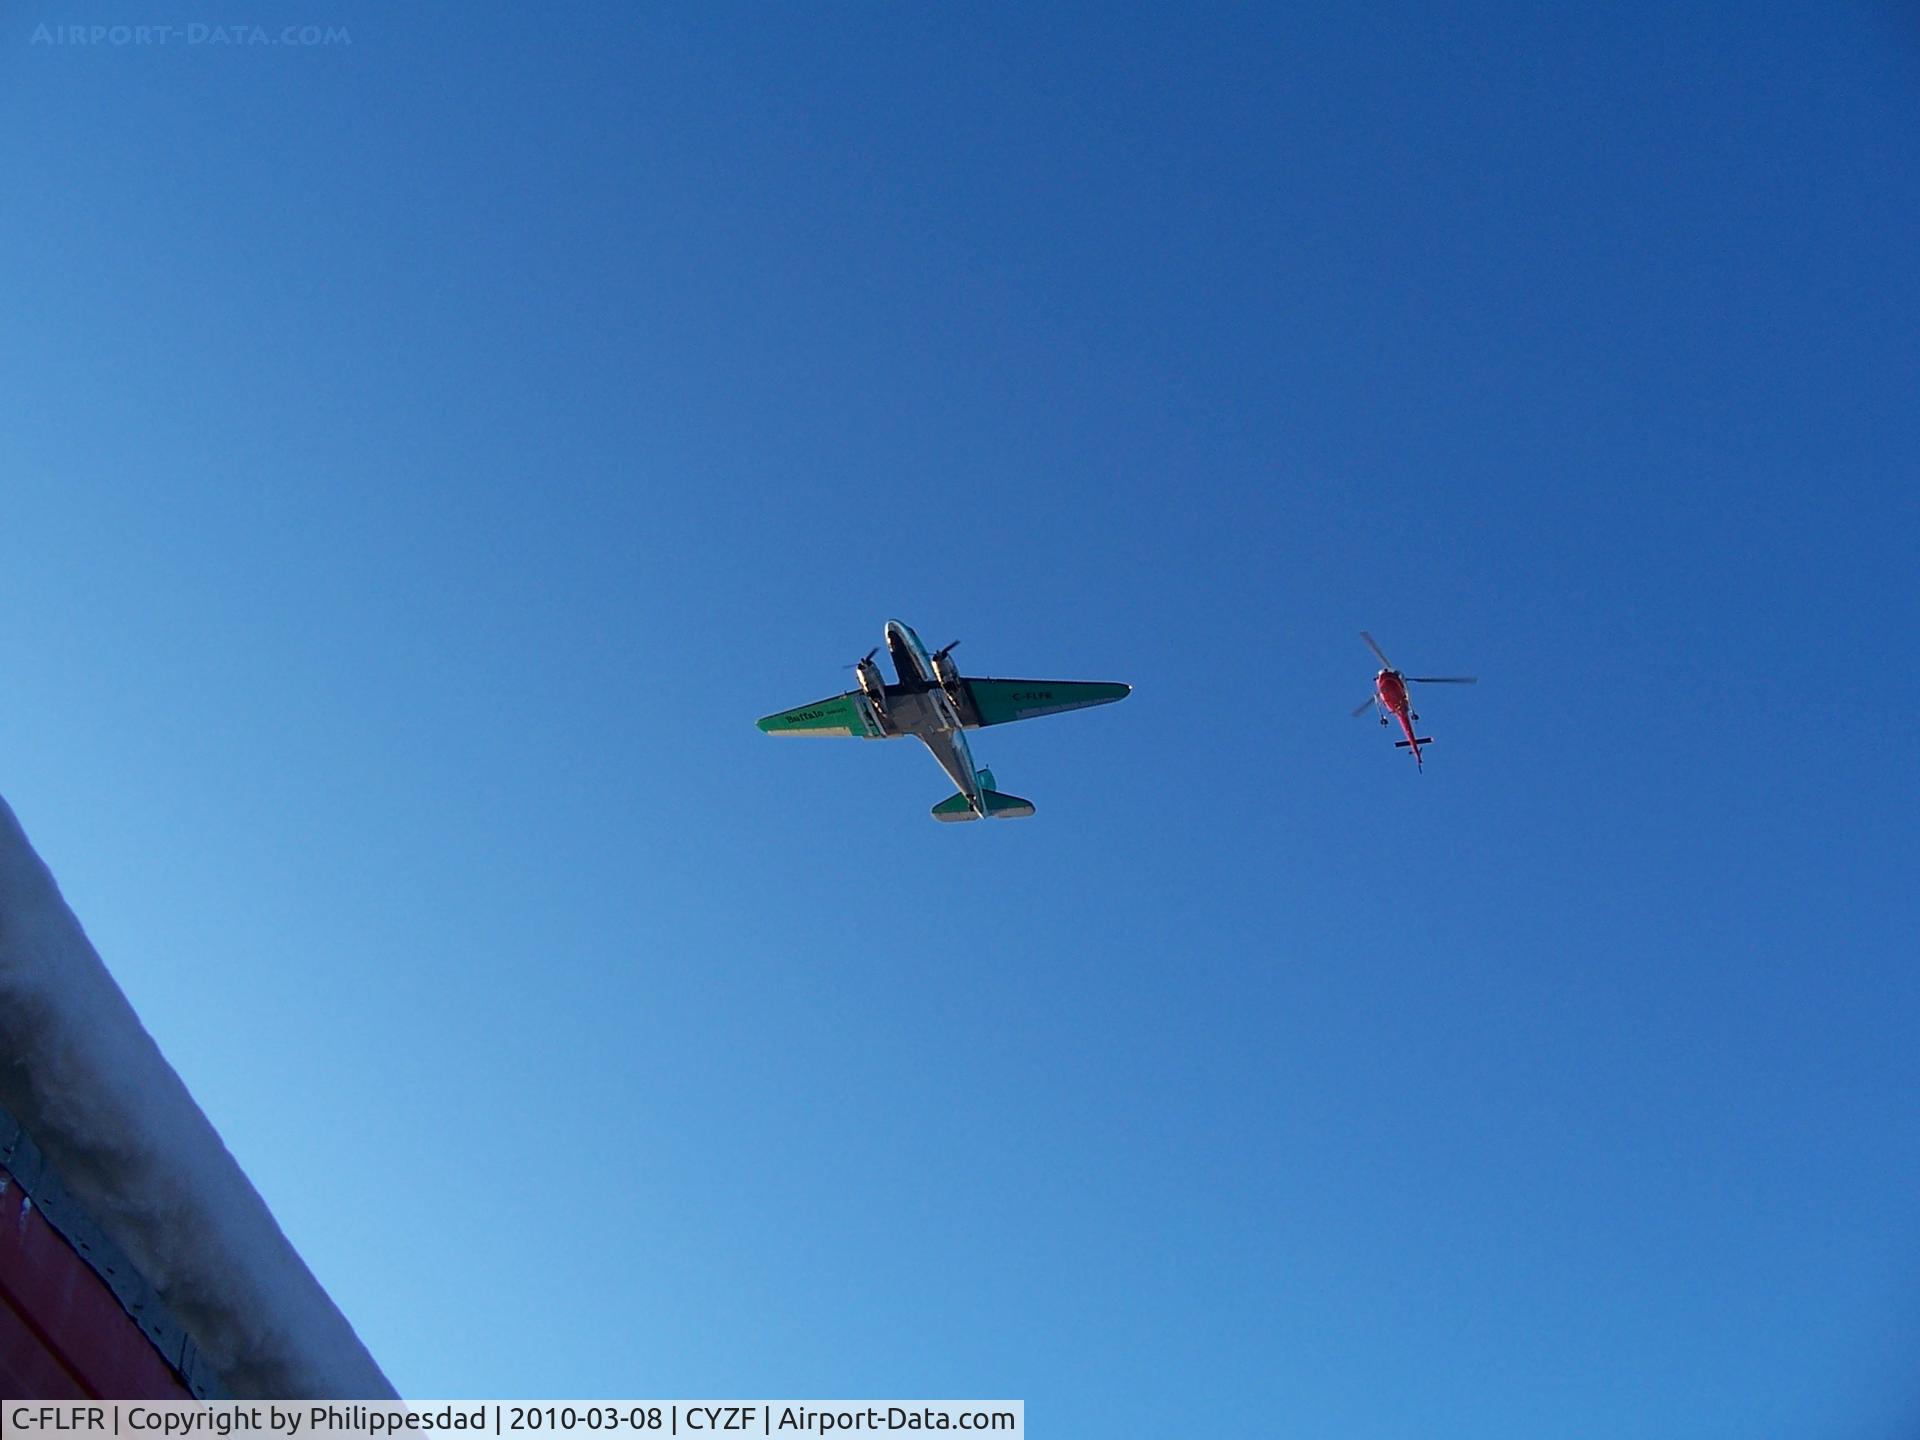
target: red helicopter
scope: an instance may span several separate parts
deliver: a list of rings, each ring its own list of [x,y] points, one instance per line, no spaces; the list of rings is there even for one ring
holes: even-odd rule
[[[1399,722],[1406,738],[1395,742],[1396,748],[1410,748],[1418,769],[1423,769],[1420,746],[1432,743],[1431,737],[1416,736],[1414,725],[1421,717],[1411,709],[1407,685],[1411,683],[1446,683],[1469,684],[1477,683],[1477,677],[1408,677],[1396,670],[1369,633],[1362,630],[1361,637],[1382,663],[1383,668],[1377,673],[1374,682],[1375,693],[1352,712],[1356,718],[1376,705],[1382,712],[1379,717],[1381,726],[1389,725],[1389,714]]]

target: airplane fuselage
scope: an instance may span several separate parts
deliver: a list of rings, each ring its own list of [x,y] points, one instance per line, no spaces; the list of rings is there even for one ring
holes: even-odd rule
[[[934,661],[915,631],[897,619],[886,622],[884,639],[897,674],[897,684],[885,686],[884,715],[877,717],[886,736],[910,735],[921,739],[977,813],[985,815],[979,778],[964,731],[970,725],[979,725],[979,717],[963,715],[963,706],[971,710],[972,702],[960,685],[953,694],[937,679]]]

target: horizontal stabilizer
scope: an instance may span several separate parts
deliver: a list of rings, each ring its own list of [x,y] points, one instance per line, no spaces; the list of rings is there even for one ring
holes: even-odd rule
[[[971,821],[979,818],[967,796],[961,793],[957,793],[931,808],[931,815],[937,820],[944,822],[958,822]]]
[[[1396,748],[1409,748],[1411,742],[1404,740],[1394,741]],[[1417,743],[1421,745],[1431,745],[1433,742],[1431,737],[1419,737]]]
[[[991,818],[1019,818],[1034,815],[1035,809],[1031,802],[1024,798],[983,788],[979,799]],[[935,819],[944,822],[963,822],[980,818],[967,796],[960,792],[932,807],[931,813]]]

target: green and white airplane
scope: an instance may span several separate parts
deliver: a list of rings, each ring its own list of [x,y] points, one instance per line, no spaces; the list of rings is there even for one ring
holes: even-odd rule
[[[975,770],[965,730],[1118,701],[1129,695],[1131,686],[1121,683],[961,677],[950,658],[957,641],[930,655],[914,631],[898,620],[887,621],[883,639],[897,672],[897,684],[885,684],[872,650],[856,664],[858,689],[760,719],[757,728],[773,735],[844,736],[873,739],[912,735],[923,742],[960,790],[931,809],[934,819],[947,822],[1031,816],[1035,807],[1025,799],[997,791],[991,770]]]

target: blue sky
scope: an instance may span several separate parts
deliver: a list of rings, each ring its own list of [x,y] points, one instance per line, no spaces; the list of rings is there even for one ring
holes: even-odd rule
[[[1920,1062],[1912,796],[1920,345],[1920,35],[1909,7],[1459,7],[580,6],[561,22],[502,5],[328,3],[216,18],[345,27],[335,46],[33,44],[36,24],[213,21],[129,4],[14,12],[0,41],[0,270],[9,280],[0,344],[0,784],[162,1047],[401,1392],[416,1396],[1015,1396],[1049,1434],[1903,1436],[1920,1420]],[[974,753],[1040,813],[1019,824],[936,826],[925,812],[951,788],[917,745],[772,743],[753,719],[833,692],[894,615],[980,673],[1130,681],[1126,704],[984,733]],[[1349,712],[1372,678],[1362,626],[1406,669],[1483,677],[1425,698],[1426,773]]]

